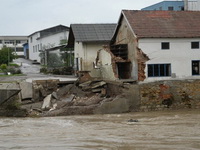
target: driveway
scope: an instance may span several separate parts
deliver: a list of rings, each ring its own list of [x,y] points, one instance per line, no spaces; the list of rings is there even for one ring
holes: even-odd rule
[[[0,75],[0,82],[6,82],[21,81],[26,80],[28,82],[32,82],[34,80],[40,80],[55,79],[59,79],[61,81],[73,81],[78,79],[72,75],[49,75],[40,73],[40,68],[42,67],[38,64],[33,64],[32,61],[22,58],[18,58],[13,61],[13,63],[15,63],[21,66],[20,68],[23,74],[24,75],[18,76],[5,76],[1,77]]]

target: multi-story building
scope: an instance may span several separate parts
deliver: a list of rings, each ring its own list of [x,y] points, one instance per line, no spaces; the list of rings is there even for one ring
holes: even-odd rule
[[[200,0],[173,0],[170,1],[166,0],[167,1],[163,1],[152,5],[144,8],[141,10],[168,10],[181,11],[186,10],[195,11],[199,11],[200,9]]]
[[[28,36],[29,42],[28,41],[29,47],[29,59],[36,61],[40,63],[44,63],[40,56],[40,53],[42,53],[46,50],[60,45],[64,42],[62,41],[67,41],[68,36],[69,32],[69,27],[61,25],[60,25],[53,27],[39,31],[36,32]]]
[[[26,36],[0,36],[0,48],[2,48],[4,46],[11,48],[18,56],[23,57],[24,57],[24,53],[23,46],[24,43],[27,43],[28,37]]]

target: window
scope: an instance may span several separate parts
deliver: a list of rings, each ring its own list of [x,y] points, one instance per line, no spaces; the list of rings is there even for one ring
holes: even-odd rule
[[[200,75],[200,60],[196,60],[198,61],[192,61],[192,75]]]
[[[13,44],[13,46],[15,42],[13,41],[15,40],[7,40],[6,39],[5,44]]]
[[[22,41],[18,40],[17,39],[16,44],[21,44],[21,42]]]
[[[191,48],[194,49],[199,49],[199,42],[191,42]]]
[[[174,7],[173,6],[169,6],[168,9],[169,11],[173,11],[174,9]]]
[[[162,10],[162,7],[159,7],[159,10]]]
[[[16,48],[16,52],[23,52],[24,51],[23,48]]]
[[[0,44],[2,44],[2,40],[0,40]]]
[[[161,45],[161,49],[165,50],[170,49],[170,43],[168,42],[162,42]]]
[[[171,76],[171,64],[149,64],[148,67],[148,77],[162,77]]]
[[[33,54],[35,51],[35,47],[33,45]]]

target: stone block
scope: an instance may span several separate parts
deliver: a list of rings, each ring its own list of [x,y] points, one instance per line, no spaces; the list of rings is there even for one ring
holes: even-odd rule
[[[21,96],[22,100],[25,99],[32,99],[33,96],[32,83],[26,82],[23,82],[19,83],[21,90]]]

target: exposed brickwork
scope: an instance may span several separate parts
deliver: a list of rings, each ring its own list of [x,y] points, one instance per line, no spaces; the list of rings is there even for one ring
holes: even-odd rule
[[[152,83],[148,83],[139,85],[140,89],[140,99],[141,103],[140,110],[143,111],[160,110],[169,109],[190,108],[200,108],[200,80],[185,80],[183,81],[161,81]]]

